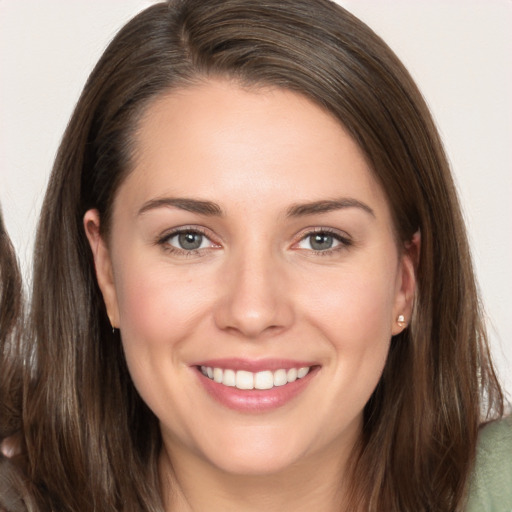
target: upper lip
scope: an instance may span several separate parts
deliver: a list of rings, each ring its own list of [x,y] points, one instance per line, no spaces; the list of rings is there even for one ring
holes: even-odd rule
[[[214,359],[204,360],[193,364],[192,366],[202,366],[216,368],[249,371],[255,373],[259,371],[298,368],[315,366],[318,364],[312,361],[285,359],[269,358],[254,360],[239,358],[223,358],[219,359]]]

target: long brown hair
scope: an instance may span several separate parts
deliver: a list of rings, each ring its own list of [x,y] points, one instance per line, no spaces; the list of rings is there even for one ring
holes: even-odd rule
[[[15,355],[18,338],[22,309],[22,281],[14,249],[4,226],[2,215],[0,210],[0,440],[1,440],[17,432],[21,424],[20,406],[21,402],[21,389],[19,372],[14,369],[13,365],[16,359]]]
[[[62,141],[48,187],[38,230],[30,322],[32,374],[25,381],[23,417],[26,475],[40,510],[78,511],[161,511],[156,460],[162,444],[156,419],[137,394],[127,372],[119,335],[112,332],[95,278],[93,263],[81,222],[88,208],[98,208],[104,235],[108,234],[111,207],[117,188],[130,171],[138,119],[157,95],[213,77],[226,77],[247,86],[270,85],[302,93],[337,117],[363,150],[389,201],[398,237],[405,245],[418,230],[421,234],[417,297],[411,326],[392,339],[388,360],[379,384],[365,408],[363,434],[352,468],[351,492],[346,510],[394,511],[461,510],[474,458],[479,423],[503,413],[503,398],[491,364],[466,235],[452,178],[442,144],[423,98],[406,70],[388,46],[359,20],[329,0],[176,0],[149,7],[126,25],[112,41],[89,78]]]
[[[23,301],[22,280],[14,249],[4,225],[2,215],[0,211],[0,511],[5,506],[5,502],[16,503],[19,494],[26,490],[20,472],[16,470],[17,457],[11,455],[17,450],[20,439],[19,434],[22,427],[22,390],[23,360],[22,353],[23,349],[22,338],[23,316]],[[18,511],[15,507],[8,510]],[[3,452],[10,452],[9,456]]]

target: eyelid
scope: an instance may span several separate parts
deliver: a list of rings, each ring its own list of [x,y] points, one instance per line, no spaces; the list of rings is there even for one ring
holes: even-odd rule
[[[296,235],[296,240],[292,245],[292,249],[308,251],[317,254],[330,254],[347,248],[353,245],[354,242],[348,233],[334,228],[318,226],[316,227],[309,227],[302,230]],[[320,251],[312,249],[302,249],[296,246],[308,237],[319,233],[327,234],[336,239],[340,244],[332,248]]]
[[[166,251],[177,254],[186,255],[196,255],[211,249],[216,249],[221,247],[221,245],[211,231],[201,226],[193,225],[184,225],[169,229],[158,235],[154,243],[163,247]],[[167,242],[168,240],[173,237],[185,233],[194,233],[202,235],[210,241],[211,246],[206,248],[187,250],[176,247]]]

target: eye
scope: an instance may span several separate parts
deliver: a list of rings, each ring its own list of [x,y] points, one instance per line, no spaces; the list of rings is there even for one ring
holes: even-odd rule
[[[196,228],[184,228],[168,233],[159,240],[158,243],[171,252],[182,253],[184,254],[191,253],[204,249],[218,247],[209,237]]]
[[[296,246],[298,248],[318,252],[330,252],[338,250],[351,245],[351,241],[346,237],[344,237],[337,233],[331,232],[328,230],[324,229],[308,233],[300,240]]]
[[[195,232],[182,232],[184,233],[179,233],[173,236],[169,237],[168,242],[171,245],[180,249],[187,250],[187,251],[200,249],[208,246],[207,239],[203,234]]]

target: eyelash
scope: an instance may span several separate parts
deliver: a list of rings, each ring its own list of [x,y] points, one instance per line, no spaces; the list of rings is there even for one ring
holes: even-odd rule
[[[181,234],[188,234],[201,235],[211,242],[213,247],[206,248],[206,249],[210,249],[220,246],[211,240],[211,235],[207,234],[206,230],[199,227],[193,227],[183,226],[166,233],[157,239],[156,243],[162,247],[166,252],[180,256],[199,256],[205,253],[204,252],[205,248],[200,249],[193,249],[189,250],[185,249],[181,249],[170,244],[169,240],[174,237],[178,236]]]
[[[309,252],[319,256],[331,256],[341,251],[346,250],[353,245],[353,241],[347,236],[341,235],[338,231],[331,228],[321,227],[309,229],[300,236],[299,241],[293,245],[296,245],[310,237],[316,235],[326,235],[330,236],[340,244],[338,246],[324,250],[316,250],[312,249],[306,250]],[[301,250],[299,247],[297,250]]]
[[[156,240],[157,245],[160,245],[166,252],[182,256],[198,256],[204,254],[205,249],[210,249],[220,247],[220,245],[211,240],[211,235],[207,234],[206,230],[199,227],[192,227],[184,226],[165,233]],[[348,236],[343,236],[337,231],[331,228],[319,227],[317,228],[309,229],[301,235],[298,241],[294,243],[294,247],[308,238],[315,235],[327,235],[339,242],[338,246],[324,250],[303,249],[318,256],[328,256],[347,249],[353,245],[353,241]],[[190,234],[201,235],[211,242],[212,247],[187,250],[178,248],[170,244],[169,240],[174,237],[178,236],[181,234]],[[299,247],[297,250],[301,250]]]

